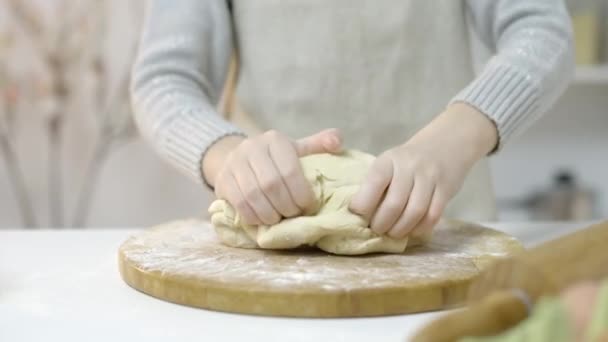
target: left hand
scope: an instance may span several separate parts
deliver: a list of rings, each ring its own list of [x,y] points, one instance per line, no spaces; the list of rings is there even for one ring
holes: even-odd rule
[[[366,179],[358,193],[353,198],[349,207],[352,212],[361,215],[369,220],[371,229],[380,234],[387,234],[394,238],[402,238],[410,234],[421,235],[433,228],[440,218],[448,202],[460,189],[469,170],[476,162],[494,149],[498,140],[496,127],[489,118],[469,105],[461,103],[451,105],[441,114],[404,144],[384,152],[375,160]]]

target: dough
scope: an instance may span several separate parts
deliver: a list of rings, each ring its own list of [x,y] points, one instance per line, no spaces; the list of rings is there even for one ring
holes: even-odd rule
[[[220,239],[226,245],[244,248],[289,249],[307,245],[316,247],[330,253],[346,255],[354,255],[378,252],[395,253],[403,253],[408,243],[408,238],[394,239],[384,235],[378,235],[368,228],[368,222],[361,217],[350,212],[348,206],[351,198],[357,191],[375,157],[359,151],[349,150],[340,155],[324,154],[314,154],[300,159],[305,176],[313,188],[317,203],[317,208],[312,215],[285,219],[274,225],[249,226],[243,223],[231,205],[226,200],[217,200],[212,203],[209,209],[211,220]]]

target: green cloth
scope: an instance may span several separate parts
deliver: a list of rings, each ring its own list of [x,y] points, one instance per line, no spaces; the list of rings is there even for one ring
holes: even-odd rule
[[[517,341],[552,342],[566,342],[575,341],[575,333],[565,308],[561,301],[556,297],[547,297],[541,299],[535,307],[530,317],[518,325],[497,336],[487,337],[468,337],[458,341],[462,342],[513,342]],[[596,299],[594,312],[591,320],[588,324],[584,341],[595,342],[602,333],[608,332],[608,278],[601,285]]]

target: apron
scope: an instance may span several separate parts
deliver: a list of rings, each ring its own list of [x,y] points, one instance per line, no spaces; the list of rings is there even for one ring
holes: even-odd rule
[[[376,154],[403,143],[441,112],[451,98],[473,80],[474,74],[463,1],[370,0],[232,0],[232,16],[238,72],[233,68],[228,84],[234,86],[225,98],[224,111],[228,113],[228,119],[250,134],[256,134],[273,128],[295,138],[306,136],[327,128],[339,128],[343,134],[346,148],[353,148]],[[459,192],[450,202],[444,213],[446,217],[477,221],[495,220],[496,213],[488,163],[485,157],[473,167]]]

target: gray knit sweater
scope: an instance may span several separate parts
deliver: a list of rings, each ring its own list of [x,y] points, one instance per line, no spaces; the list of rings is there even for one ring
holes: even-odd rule
[[[206,151],[215,141],[227,135],[240,133],[239,129],[223,119],[217,112],[216,105],[221,94],[234,44],[233,23],[238,19],[231,15],[228,1],[221,0],[150,0],[138,58],[134,66],[131,91],[133,107],[137,124],[143,134],[167,160],[198,182],[202,180],[201,161]],[[480,41],[491,54],[475,78],[452,98],[444,98],[445,104],[455,101],[463,101],[479,109],[497,124],[501,145],[528,126],[550,107],[565,88],[573,70],[572,36],[569,18],[562,0],[469,0],[464,2],[467,29],[473,41]],[[416,9],[416,2],[412,1],[411,11]],[[255,60],[246,62],[255,66]]]

